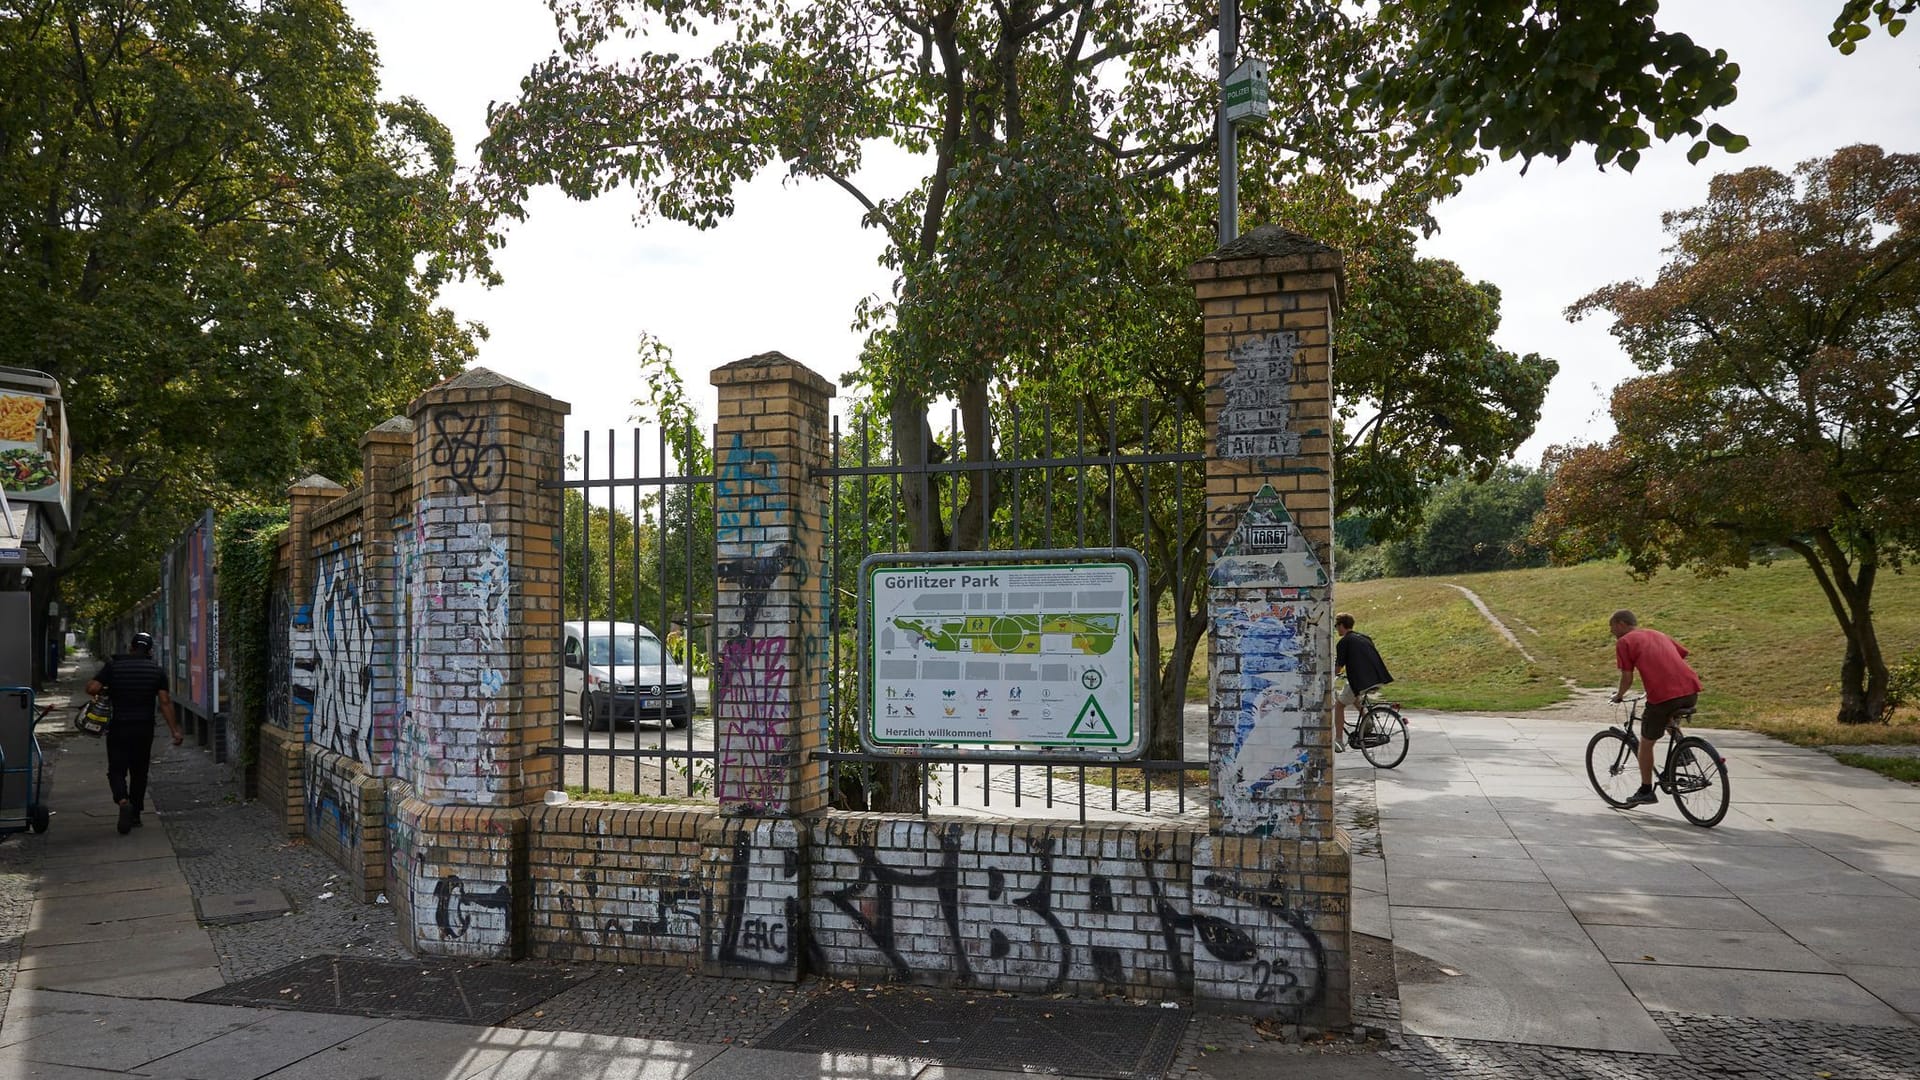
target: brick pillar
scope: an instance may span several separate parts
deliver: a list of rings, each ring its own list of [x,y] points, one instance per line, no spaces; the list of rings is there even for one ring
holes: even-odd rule
[[[302,744],[309,738],[314,700],[311,663],[301,663],[313,655],[312,599],[315,583],[311,526],[313,515],[318,509],[345,494],[347,489],[328,478],[315,474],[298,481],[289,488],[290,509],[287,547],[291,625],[289,629],[289,650],[293,660],[288,691],[290,735],[293,742]]]
[[[829,464],[828,404],[835,391],[829,380],[775,352],[720,366],[711,375],[720,397],[715,433],[719,664],[713,696],[717,758],[715,789],[724,819],[703,832],[703,870],[709,900],[704,965],[709,972],[798,979],[804,925],[797,915],[804,890],[803,829],[753,818],[799,816],[826,807],[825,767],[811,755],[825,746],[830,647],[827,625],[831,577],[825,525],[832,485],[818,471]]]
[[[361,439],[364,502],[361,517],[362,605],[374,627],[376,641],[369,660],[373,675],[368,704],[371,723],[371,751],[365,764],[368,775],[381,778],[392,777],[401,714],[405,711],[404,691],[407,673],[402,670],[400,611],[393,590],[388,587],[396,554],[394,525],[406,510],[396,505],[395,489],[410,477],[415,431],[412,421],[397,416],[369,430]]]
[[[1333,249],[1271,225],[1250,232],[1189,269],[1204,315],[1209,549],[1211,834],[1195,848],[1194,915],[1209,914],[1256,928],[1254,955],[1195,944],[1196,997],[1238,1009],[1277,1014],[1306,1027],[1344,1027],[1349,1018],[1349,863],[1345,837],[1334,826],[1331,740],[1332,636],[1331,335],[1344,284],[1342,257]]]
[[[560,492],[541,484],[561,477],[565,403],[478,367],[423,393],[412,405],[412,525],[407,538],[408,686],[395,749],[387,826],[390,846],[389,894],[399,911],[403,941],[420,953],[508,959],[523,954],[527,935],[526,808],[559,781],[558,760],[539,751],[558,742],[560,727]]]

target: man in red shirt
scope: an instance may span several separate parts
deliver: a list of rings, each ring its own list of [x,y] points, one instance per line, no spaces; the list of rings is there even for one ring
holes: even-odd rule
[[[1685,660],[1689,651],[1661,632],[1638,627],[1634,613],[1623,609],[1612,614],[1609,627],[1616,640],[1616,661],[1621,674],[1619,687],[1610,700],[1618,704],[1631,687],[1636,669],[1639,673],[1646,699],[1638,755],[1642,786],[1626,802],[1627,807],[1656,803],[1658,799],[1652,788],[1654,749],[1675,713],[1694,708],[1702,683]]]

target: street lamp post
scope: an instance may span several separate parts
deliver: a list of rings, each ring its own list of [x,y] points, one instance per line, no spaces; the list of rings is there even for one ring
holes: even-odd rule
[[[1237,237],[1237,151],[1235,126],[1228,116],[1225,100],[1221,99],[1218,104],[1219,178],[1219,241],[1223,246]],[[1219,83],[1223,88],[1236,67],[1238,20],[1238,0],[1220,0],[1219,28]]]

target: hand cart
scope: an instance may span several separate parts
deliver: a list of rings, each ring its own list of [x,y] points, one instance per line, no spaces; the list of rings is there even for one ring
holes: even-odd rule
[[[49,828],[51,813],[45,803],[44,758],[34,732],[37,723],[52,710],[51,706],[36,709],[33,689],[23,686],[0,686],[0,838],[30,829],[35,833],[43,833]]]

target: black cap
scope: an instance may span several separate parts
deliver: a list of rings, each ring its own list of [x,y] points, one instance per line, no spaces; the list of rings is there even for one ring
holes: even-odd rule
[[[151,652],[154,642],[153,635],[143,631],[135,634],[131,642],[131,648],[135,650]]]

